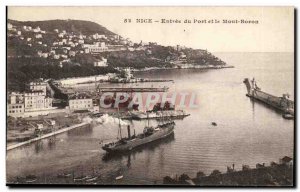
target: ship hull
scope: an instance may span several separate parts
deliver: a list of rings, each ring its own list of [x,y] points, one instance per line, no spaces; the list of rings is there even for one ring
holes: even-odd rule
[[[177,110],[168,110],[170,111],[165,111],[153,112],[146,114],[148,113],[140,112],[133,112],[131,113],[132,119],[138,120],[149,119],[158,119],[163,117],[166,118],[174,118],[172,119],[180,118],[178,119],[183,118],[188,116],[191,114],[187,114],[183,111]]]
[[[294,102],[288,99],[286,95],[284,93],[283,97],[278,97],[267,93],[260,90],[260,88],[258,88],[254,79],[250,82],[248,78],[247,77],[244,81],[248,93],[245,95],[251,98],[259,101],[282,112],[294,115]]]
[[[245,94],[249,97],[253,99],[257,100],[266,104],[274,108],[283,112],[288,112],[292,114],[294,114],[294,110],[289,110],[288,107],[289,105],[293,105],[293,102],[289,100],[283,100],[279,97],[274,96],[269,94],[262,91],[260,91],[256,90],[252,95],[248,94]],[[287,103],[290,102],[290,104]]]
[[[130,151],[137,147],[145,145],[149,143],[163,139],[169,136],[173,133],[174,133],[174,124],[170,125],[167,125],[169,126],[162,128],[158,131],[147,137],[141,138],[136,138],[132,140],[127,141],[126,144],[124,144],[112,147],[102,147],[102,149],[110,153]]]

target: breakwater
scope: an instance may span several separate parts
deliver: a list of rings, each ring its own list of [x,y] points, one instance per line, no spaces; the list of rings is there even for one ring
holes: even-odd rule
[[[89,124],[90,123],[82,122],[84,123],[77,124],[69,127],[63,128],[53,132],[46,134],[43,135],[26,141],[19,143],[8,146],[7,147],[7,151],[23,146],[37,141],[43,139],[56,135],[60,134],[67,131],[77,128],[85,126],[88,126]]]

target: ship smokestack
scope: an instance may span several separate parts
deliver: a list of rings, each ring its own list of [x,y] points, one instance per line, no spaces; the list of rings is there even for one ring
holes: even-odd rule
[[[131,137],[130,129],[130,125],[127,126],[128,134],[128,139],[132,138]]]
[[[244,83],[245,83],[247,89],[248,95],[251,95],[251,90],[252,88],[250,82],[248,78],[245,78],[243,82]]]

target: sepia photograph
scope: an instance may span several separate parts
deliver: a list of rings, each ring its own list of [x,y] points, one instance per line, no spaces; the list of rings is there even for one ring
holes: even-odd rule
[[[200,187],[295,187],[295,103],[296,99],[295,38],[295,8],[290,6],[265,7],[261,6],[245,7],[154,6],[6,6],[6,152],[6,186],[105,186],[116,187],[121,186]]]

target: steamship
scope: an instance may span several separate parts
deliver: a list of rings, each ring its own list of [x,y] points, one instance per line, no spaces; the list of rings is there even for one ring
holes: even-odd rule
[[[136,135],[134,129],[134,133],[135,134],[131,135],[129,124],[127,127],[127,130],[128,134],[127,138],[122,138],[122,137],[120,122],[119,123],[118,135],[121,137],[117,141],[108,143],[102,145],[102,149],[108,152],[109,153],[130,151],[135,148],[155,141],[166,138],[171,135],[174,131],[175,123],[174,121],[170,121],[162,123],[155,127],[149,126],[149,119],[148,122],[148,126],[144,127],[143,133]]]

